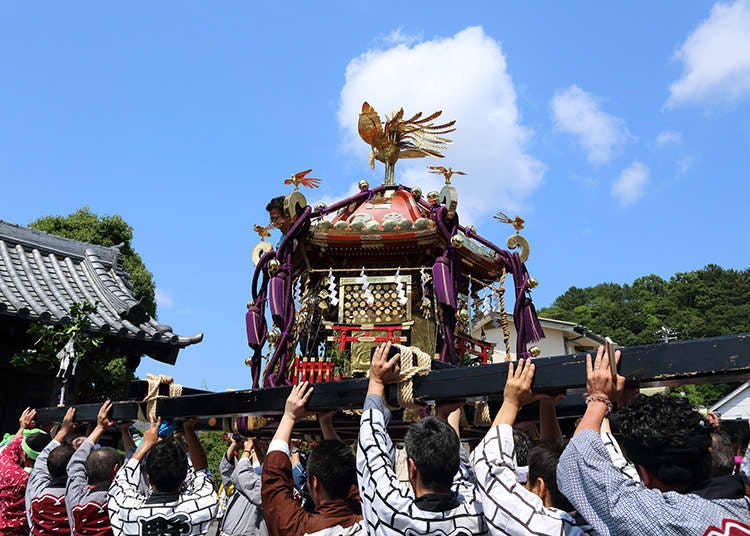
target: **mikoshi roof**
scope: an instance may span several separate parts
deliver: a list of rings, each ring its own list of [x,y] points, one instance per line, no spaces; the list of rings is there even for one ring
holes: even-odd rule
[[[60,237],[0,220],[0,321],[7,316],[35,321],[62,324],[70,320],[69,311],[74,303],[87,302],[96,306],[96,311],[90,315],[92,331],[102,336],[118,339],[130,349],[164,362],[173,364],[180,349],[199,342],[203,339],[203,334],[185,337],[176,335],[170,326],[161,324],[149,315],[134,294],[126,273],[122,267],[122,259],[118,247],[105,247]]]

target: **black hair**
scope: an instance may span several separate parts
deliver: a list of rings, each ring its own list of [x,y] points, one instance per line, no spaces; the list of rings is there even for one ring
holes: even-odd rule
[[[283,215],[284,209],[284,202],[285,196],[279,196],[271,199],[269,203],[266,206],[266,211],[269,212],[275,208],[281,211]]]
[[[557,484],[557,477],[556,472],[560,457],[564,449],[565,445],[562,441],[543,441],[534,445],[528,452],[528,464],[529,468],[528,479],[529,484],[533,486],[539,477],[543,480],[550,494],[553,507],[570,513],[574,508],[560,491]]]
[[[37,452],[41,452],[49,443],[51,441],[51,437],[48,433],[44,432],[39,432],[32,434],[25,438],[25,441],[29,448]]]
[[[734,458],[734,451],[730,437],[722,432],[716,431],[711,434],[712,438],[711,449],[711,457],[712,461],[711,474],[712,477],[730,475],[733,473],[735,465]]]
[[[177,445],[171,441],[165,441],[157,444],[150,451],[146,461],[146,471],[150,482],[158,491],[165,492],[177,492],[187,476],[188,468],[188,461],[185,452]]]
[[[513,428],[513,436],[515,448],[517,467],[528,466],[528,456],[531,445],[531,440],[526,432],[517,428]]]
[[[69,444],[62,444],[51,451],[48,456],[47,461],[47,467],[51,478],[53,479],[65,478],[67,475],[67,465],[74,452],[73,447]]]
[[[114,449],[110,447],[104,447],[93,450],[88,456],[86,462],[86,468],[89,485],[98,486],[111,483],[115,466],[122,464],[122,459],[119,453]]]
[[[711,457],[710,450],[712,428],[706,419],[693,409],[687,399],[664,395],[645,396],[639,393],[631,403],[614,414],[612,424],[625,453],[632,462],[647,469],[650,474],[676,491],[687,492],[697,489],[711,476]]]
[[[323,440],[311,451],[307,463],[308,478],[316,477],[331,499],[346,499],[352,486],[357,484],[356,461],[354,455],[350,447],[338,440]]]
[[[407,457],[414,461],[423,486],[429,489],[444,488],[449,488],[460,465],[460,445],[458,435],[445,420],[433,417],[427,417],[409,427],[404,439]]]

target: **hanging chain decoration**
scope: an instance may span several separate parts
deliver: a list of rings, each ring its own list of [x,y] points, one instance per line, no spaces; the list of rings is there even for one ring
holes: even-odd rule
[[[369,287],[369,281],[367,275],[366,275],[364,266],[363,265],[360,275],[360,281],[362,288],[363,295],[364,299],[369,306],[374,305],[375,299]]]
[[[466,322],[467,326],[467,333],[471,336],[473,331],[472,310],[471,306],[472,298],[472,279],[469,279],[468,284],[468,288],[466,308],[467,316]]]
[[[405,291],[400,272],[400,266],[397,270],[395,277],[396,284],[397,300],[400,305],[407,305],[408,299]]]
[[[329,268],[329,272],[327,277],[328,291],[328,295],[330,304],[334,307],[338,306],[339,302],[338,294],[336,286],[336,279],[333,273],[332,268]]]
[[[421,308],[422,313],[425,319],[430,319],[432,315],[431,313],[432,309],[432,305],[431,301],[428,296],[428,291],[427,286],[431,278],[423,267],[420,271],[421,293],[422,293]]]

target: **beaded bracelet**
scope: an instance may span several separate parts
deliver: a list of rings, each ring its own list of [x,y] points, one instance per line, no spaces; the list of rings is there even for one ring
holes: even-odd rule
[[[588,405],[591,401],[601,402],[605,404],[607,408],[605,415],[607,417],[609,417],[611,413],[613,408],[613,404],[607,397],[599,395],[589,395],[587,394],[584,398],[585,403]]]

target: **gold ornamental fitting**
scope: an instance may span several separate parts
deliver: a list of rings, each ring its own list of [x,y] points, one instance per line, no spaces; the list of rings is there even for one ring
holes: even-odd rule
[[[276,259],[272,259],[268,262],[267,266],[267,270],[268,274],[272,276],[276,274],[280,270],[281,266],[280,262]]]
[[[252,357],[248,357],[244,362],[246,366],[251,367],[252,365]]]
[[[267,340],[270,344],[275,345],[280,341],[281,335],[280,330],[279,332],[278,328],[274,327],[271,331],[268,332],[267,336]]]
[[[358,186],[361,191],[364,191],[369,189],[369,183],[367,180],[363,179],[359,181]]]
[[[421,198],[422,194],[422,192],[421,188],[417,187],[412,190],[412,194],[413,198],[417,200]]]
[[[427,194],[427,199],[428,201],[431,206],[437,206],[440,204],[439,193],[436,191],[432,191]]]
[[[460,234],[457,234],[452,236],[450,240],[452,245],[456,248],[460,248],[464,243],[464,236]]]
[[[535,278],[531,277],[530,277],[527,284],[528,288],[532,289],[537,287],[539,284],[537,280]]]
[[[314,211],[319,211],[325,209],[327,205],[326,204],[322,202],[318,202],[313,206]]]
[[[249,300],[251,301],[247,302],[247,309],[249,309],[254,305],[254,301],[253,300]]]
[[[537,357],[541,355],[541,350],[539,347],[535,346],[534,346],[528,349],[529,354],[533,356],[533,357]]]
[[[466,230],[473,234],[476,234],[477,231],[475,226],[473,225],[468,225],[466,228]]]
[[[469,319],[469,311],[465,308],[461,308],[461,309],[457,311],[456,316],[459,320],[463,322],[467,322]]]

